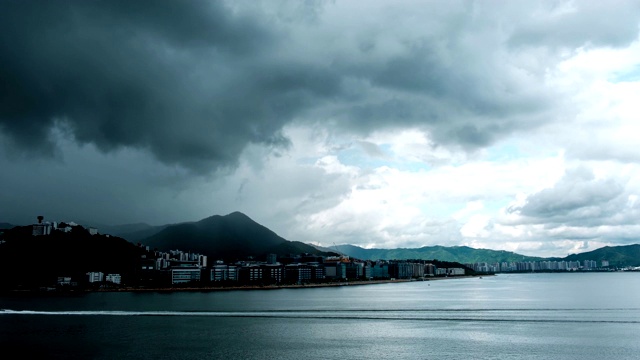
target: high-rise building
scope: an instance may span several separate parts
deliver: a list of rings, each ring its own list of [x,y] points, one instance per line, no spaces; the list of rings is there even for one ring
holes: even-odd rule
[[[89,279],[87,279],[89,283],[100,283],[104,281],[104,274],[101,272],[88,272],[86,274],[88,278]]]

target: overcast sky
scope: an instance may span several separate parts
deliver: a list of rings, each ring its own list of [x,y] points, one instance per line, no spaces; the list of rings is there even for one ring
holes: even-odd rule
[[[154,225],[183,222],[240,211],[288,239],[322,245],[345,244],[382,248],[463,245],[544,256],[564,256],[605,246],[640,243],[640,3],[636,1],[158,1],[47,1],[3,0],[0,7],[0,222],[29,225],[39,214],[50,220],[111,225],[142,222]]]

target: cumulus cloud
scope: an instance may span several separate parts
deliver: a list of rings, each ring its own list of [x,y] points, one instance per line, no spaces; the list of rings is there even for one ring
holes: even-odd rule
[[[552,186],[530,194],[517,200],[505,209],[504,216],[496,216],[496,224],[493,234],[496,238],[516,244],[534,243],[539,252],[563,249],[569,252],[576,252],[578,243],[582,244],[590,250],[607,245],[633,243],[637,241],[637,217],[640,213],[640,208],[636,202],[638,189],[637,184],[637,175],[635,171],[615,177],[615,171],[606,171],[598,174],[597,169],[584,165],[569,167],[562,178]],[[615,169],[620,174],[620,165],[616,165]]]
[[[511,207],[507,210],[540,223],[558,222],[563,223],[573,223],[577,222],[584,224],[590,219],[599,219],[605,216],[605,212],[611,212],[616,211],[625,199],[623,198],[624,188],[620,183],[613,179],[596,179],[592,171],[584,167],[569,169],[561,180],[552,188],[545,189],[529,196],[526,200],[524,205]]]

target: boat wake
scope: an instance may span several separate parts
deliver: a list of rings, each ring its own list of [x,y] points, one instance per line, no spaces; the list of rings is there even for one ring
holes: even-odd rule
[[[120,311],[116,310],[98,311],[50,311],[1,309],[0,315],[11,316],[118,316],[177,317],[261,318],[319,319],[412,321],[506,322],[536,322],[563,323],[567,322],[580,323],[619,323],[640,324],[640,309],[415,309],[393,310],[370,309],[352,310],[278,310],[256,311]]]

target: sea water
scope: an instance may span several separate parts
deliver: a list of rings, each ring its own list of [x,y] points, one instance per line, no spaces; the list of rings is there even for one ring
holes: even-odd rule
[[[326,359],[634,359],[640,358],[640,272],[604,273],[502,274],[495,276],[354,286],[296,289],[221,291],[213,292],[107,292],[58,297],[8,296],[0,297],[0,344],[4,359],[35,357],[78,359]]]

